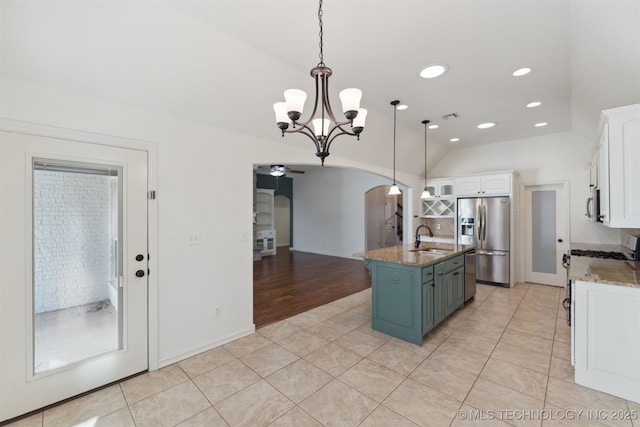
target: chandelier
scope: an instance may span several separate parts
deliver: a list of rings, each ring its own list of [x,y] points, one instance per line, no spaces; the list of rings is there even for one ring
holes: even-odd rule
[[[311,75],[315,81],[315,98],[313,110],[308,120],[300,121],[307,96],[304,91],[297,89],[289,89],[284,92],[285,102],[278,102],[273,105],[276,117],[276,123],[283,136],[287,133],[302,133],[312,140],[316,148],[316,156],[320,157],[322,166],[329,153],[330,145],[338,136],[347,135],[359,137],[364,128],[367,110],[360,108],[361,90],[354,88],[348,88],[341,91],[339,95],[346,120],[341,121],[337,120],[329,101],[329,78],[332,74],[332,70],[323,63],[323,21],[322,0],[320,0],[318,12],[319,28],[319,57],[320,61],[317,66],[311,69]]]

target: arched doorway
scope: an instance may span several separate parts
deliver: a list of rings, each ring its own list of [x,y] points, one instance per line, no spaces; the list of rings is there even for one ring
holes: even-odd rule
[[[402,244],[403,224],[403,215],[402,194],[395,196],[388,195],[390,186],[385,185],[372,188],[365,193],[365,241],[366,251],[370,250]]]

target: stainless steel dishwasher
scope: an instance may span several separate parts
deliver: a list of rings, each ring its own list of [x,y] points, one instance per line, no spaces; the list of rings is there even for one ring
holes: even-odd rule
[[[476,291],[476,251],[474,250],[469,252],[465,253],[465,294],[464,301],[466,302],[471,299],[475,297]]]

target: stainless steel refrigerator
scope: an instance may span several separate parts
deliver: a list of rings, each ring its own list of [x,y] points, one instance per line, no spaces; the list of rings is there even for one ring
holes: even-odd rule
[[[508,197],[488,197],[484,198],[458,198],[457,212],[458,216],[458,243],[476,246],[476,280],[481,283],[497,284],[506,287],[510,287],[510,201]]]

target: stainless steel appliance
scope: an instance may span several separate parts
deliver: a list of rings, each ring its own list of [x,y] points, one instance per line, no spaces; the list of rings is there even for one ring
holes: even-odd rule
[[[464,303],[475,297],[476,292],[476,251],[471,251],[466,253],[465,254],[465,292]]]
[[[603,222],[600,213],[600,190],[592,185],[590,188],[590,194],[587,199],[585,216],[592,222]]]
[[[487,197],[483,198],[458,198],[458,244],[476,245],[476,281],[483,283],[494,284],[510,287],[510,199],[506,197]]]

